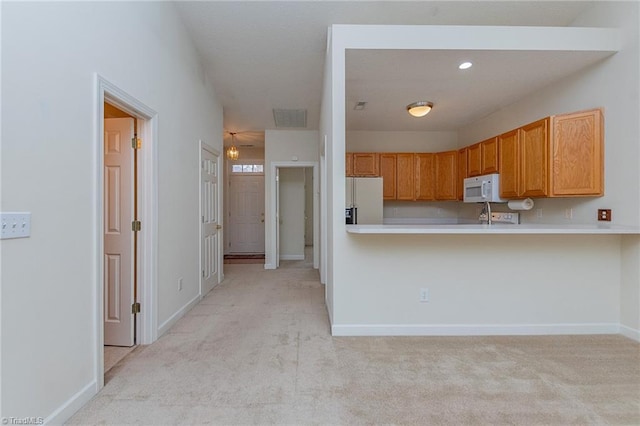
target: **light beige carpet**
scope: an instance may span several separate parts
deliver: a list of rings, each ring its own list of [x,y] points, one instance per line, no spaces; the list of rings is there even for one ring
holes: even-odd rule
[[[322,287],[315,271],[297,262],[286,262],[280,270],[265,271],[262,265],[225,265],[225,280],[153,345],[140,347],[108,373],[106,387],[71,419],[69,424],[300,424],[515,425],[640,425],[640,344],[620,336],[485,337],[332,338],[330,334]]]
[[[113,367],[135,349],[135,346],[130,347],[110,346],[104,346],[104,370],[106,374],[109,370]]]

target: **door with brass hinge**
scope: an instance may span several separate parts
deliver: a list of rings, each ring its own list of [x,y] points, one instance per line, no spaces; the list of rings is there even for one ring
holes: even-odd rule
[[[142,225],[134,220],[134,155],[131,142],[134,138],[134,120],[130,118],[104,119],[104,283],[104,344],[114,346],[132,346],[134,342],[134,289],[134,234]]]

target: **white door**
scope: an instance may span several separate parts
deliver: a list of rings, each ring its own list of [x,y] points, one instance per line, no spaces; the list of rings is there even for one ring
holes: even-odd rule
[[[130,142],[134,136],[134,120],[130,118],[104,119],[104,290],[104,344],[116,346],[132,346],[134,342],[134,315],[131,308],[134,302],[133,233],[132,228],[133,214],[133,150]]]
[[[264,199],[265,193],[264,176],[231,175],[230,179],[229,242],[228,253],[265,253],[265,248]]]
[[[219,233],[218,200],[219,187],[218,182],[218,156],[211,152],[206,147],[202,147],[201,158],[202,156],[201,173],[201,219],[202,223],[201,232],[201,268],[202,272],[201,287],[201,293],[203,296],[219,283],[219,267],[220,263],[219,242]]]
[[[280,263],[280,230],[281,226],[280,211],[280,169],[276,167],[276,173],[275,180],[276,184],[275,193],[275,231],[276,249],[275,258],[276,268],[278,268]]]

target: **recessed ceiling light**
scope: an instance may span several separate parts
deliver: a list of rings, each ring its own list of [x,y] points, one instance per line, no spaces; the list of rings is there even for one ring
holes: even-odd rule
[[[459,65],[459,69],[464,70],[472,67],[473,64],[470,62],[464,62]]]

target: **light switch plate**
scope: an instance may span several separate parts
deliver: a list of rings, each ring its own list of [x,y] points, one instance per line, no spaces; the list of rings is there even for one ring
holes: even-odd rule
[[[0,235],[0,239],[26,238],[30,236],[31,220],[31,212],[2,212],[0,215],[0,227],[1,231]]]

